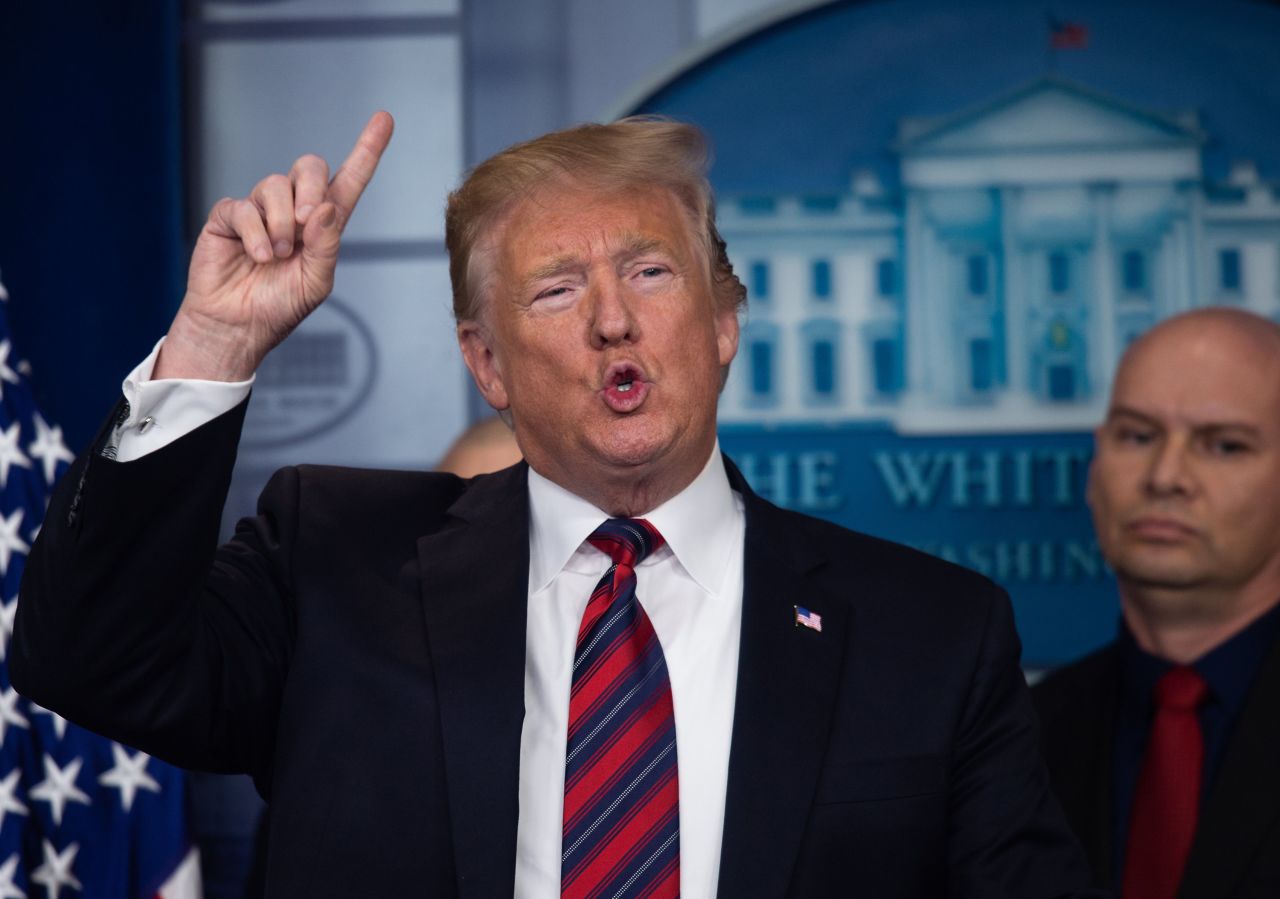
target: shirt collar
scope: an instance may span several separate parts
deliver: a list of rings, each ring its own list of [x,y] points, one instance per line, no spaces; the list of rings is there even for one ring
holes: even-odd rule
[[[1195,661],[1192,666],[1204,679],[1214,700],[1223,704],[1231,715],[1242,708],[1255,676],[1260,669],[1269,650],[1280,634],[1280,603],[1239,632]],[[1156,681],[1174,665],[1141,649],[1122,620],[1120,642],[1124,675],[1126,702],[1140,708],[1148,708]]]
[[[705,590],[712,594],[718,593],[725,577],[727,562],[740,529],[724,526],[741,514],[741,503],[729,484],[717,441],[702,471],[684,490],[643,516],[663,535],[672,553],[692,578]],[[595,528],[610,516],[587,501],[529,469],[528,484],[531,511],[529,586],[530,595],[545,588],[561,571]]]

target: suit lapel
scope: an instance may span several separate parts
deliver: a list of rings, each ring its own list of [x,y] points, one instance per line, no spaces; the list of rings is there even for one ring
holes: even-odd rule
[[[1276,641],[1265,660],[1232,733],[1197,828],[1197,832],[1179,894],[1180,899],[1204,899],[1234,895],[1260,848],[1260,843],[1277,824],[1280,810],[1280,714],[1280,643]]]
[[[1115,845],[1112,839],[1112,772],[1115,766],[1116,719],[1120,708],[1120,652],[1113,643],[1095,656],[1079,663],[1079,671],[1067,671],[1065,683],[1051,684],[1059,696],[1051,705],[1037,709],[1043,717],[1041,748],[1053,778],[1053,790],[1071,827],[1087,855],[1094,885],[1109,889],[1115,876]]]
[[[523,715],[528,563],[528,518],[527,469],[523,464],[476,482],[449,510],[454,519],[442,530],[419,540],[422,600],[437,691],[459,896],[475,897],[509,894],[514,882],[518,796],[519,757]]]
[[[827,562],[799,536],[796,520],[753,495],[733,465],[727,464],[734,488],[743,494],[746,508],[744,583],[741,644],[718,891],[720,896],[785,896],[812,804],[827,743],[849,624],[847,599],[822,593],[807,576]],[[794,609],[798,604],[822,615],[822,632],[796,626]]]
[[[1090,669],[1088,682],[1077,685],[1071,700],[1076,706],[1065,718],[1074,732],[1058,736],[1061,742],[1045,750],[1052,755],[1058,798],[1086,853],[1097,886],[1110,887],[1114,878],[1112,819],[1115,724],[1119,708],[1120,658],[1118,650],[1111,646]]]

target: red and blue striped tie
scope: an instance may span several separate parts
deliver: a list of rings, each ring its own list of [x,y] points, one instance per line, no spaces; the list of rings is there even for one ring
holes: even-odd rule
[[[566,764],[562,865],[562,897],[569,899],[640,897],[667,899],[679,896],[679,832],[676,736],[670,682],[660,642],[635,593],[635,567],[665,541],[646,520],[609,519],[588,540],[611,557],[614,562],[592,593],[577,638],[570,700]]]

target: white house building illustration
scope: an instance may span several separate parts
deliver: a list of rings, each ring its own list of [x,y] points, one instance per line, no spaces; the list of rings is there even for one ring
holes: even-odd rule
[[[1197,306],[1232,303],[1280,320],[1280,194],[1248,163],[1236,163],[1226,184],[1209,184],[1203,173],[1201,150],[1206,138],[1195,113],[1164,114],[1146,110],[1050,75],[953,117],[901,120],[896,144],[901,186],[888,194],[873,174],[854,174],[849,192],[832,196],[763,195],[723,197],[718,221],[752,300],[738,356],[721,404],[721,421],[763,423],[880,422],[902,433],[1069,430],[1092,427],[1100,419],[1113,366],[1127,342],[1163,317]]]

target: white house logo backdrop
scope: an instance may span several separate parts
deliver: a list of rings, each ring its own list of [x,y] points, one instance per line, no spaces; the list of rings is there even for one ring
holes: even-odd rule
[[[1280,78],[1273,61],[1280,42],[1280,8],[1266,3],[1065,4],[888,2],[819,4],[707,53],[636,106],[700,123],[713,135],[720,227],[751,297],[741,348],[721,405],[722,443],[760,492],[786,505],[917,546],[995,577],[1012,592],[1030,666],[1067,660],[1112,637],[1117,623],[1114,586],[1099,555],[1083,500],[1092,429],[1101,419],[1115,362],[1129,341],[1162,318],[1199,305],[1231,304],[1280,319]]]

